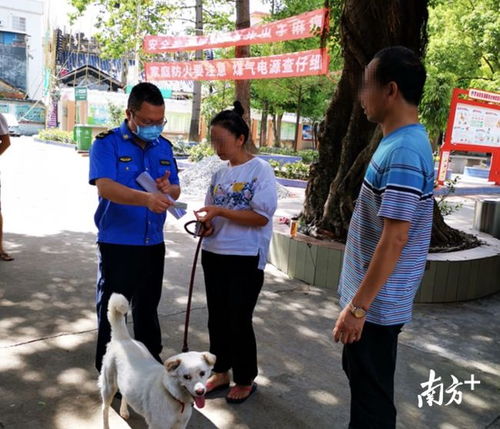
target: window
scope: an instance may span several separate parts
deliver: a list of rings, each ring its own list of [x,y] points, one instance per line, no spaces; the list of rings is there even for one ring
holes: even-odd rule
[[[190,120],[191,116],[190,113],[186,113],[174,112],[169,113],[167,112],[166,116],[168,120],[167,124],[164,131],[174,133],[189,133],[190,125]]]
[[[26,30],[26,18],[17,16],[12,16],[12,26],[14,30],[25,32]]]
[[[281,140],[294,140],[295,136],[295,123],[282,122],[281,131]]]

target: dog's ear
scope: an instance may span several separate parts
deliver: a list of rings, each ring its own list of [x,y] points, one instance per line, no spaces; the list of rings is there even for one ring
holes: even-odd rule
[[[203,354],[203,358],[209,366],[214,366],[216,361],[216,356],[213,354],[208,352],[204,352]]]
[[[177,359],[171,359],[166,361],[164,365],[168,372],[171,372],[177,369],[181,363],[181,360],[176,358]]]

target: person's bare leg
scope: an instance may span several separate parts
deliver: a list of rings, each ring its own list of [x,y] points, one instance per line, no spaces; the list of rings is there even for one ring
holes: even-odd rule
[[[228,385],[230,382],[229,372],[224,372],[220,373],[214,372],[209,378],[206,383],[208,392],[218,388],[220,386]]]
[[[1,211],[0,213],[0,253],[4,253],[3,244],[3,219]]]
[[[1,212],[0,213],[0,259],[7,261],[9,261],[13,260],[13,258],[5,252],[5,251],[3,247],[3,218]]]
[[[252,392],[252,386],[254,385],[239,385],[237,384],[231,388],[227,396],[228,399],[239,400],[244,399],[250,396]]]

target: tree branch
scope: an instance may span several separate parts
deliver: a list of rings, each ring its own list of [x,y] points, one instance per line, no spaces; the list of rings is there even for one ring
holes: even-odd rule
[[[173,20],[177,20],[184,21],[196,24],[196,21],[191,19],[183,18],[173,18]]]
[[[493,75],[495,72],[495,71],[492,65],[486,57],[486,56],[483,55],[482,57],[489,67]]]
[[[202,11],[208,15],[213,18],[219,16],[219,13],[215,13],[205,9]]]

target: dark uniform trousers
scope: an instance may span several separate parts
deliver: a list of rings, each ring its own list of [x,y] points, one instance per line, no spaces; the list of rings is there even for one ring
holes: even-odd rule
[[[404,324],[384,326],[366,322],[364,326],[361,338],[358,342],[344,345],[342,359],[343,368],[348,378],[351,392],[351,400],[349,429],[394,429],[396,425],[396,409],[394,405],[394,376],[396,364],[398,336]]]
[[[95,368],[100,371],[107,344],[110,340],[110,327],[107,317],[108,300],[113,292],[122,293],[131,304],[133,321],[134,337],[145,345],[155,359],[162,363],[160,356],[162,348],[161,333],[157,310],[161,296],[164,267],[165,247],[164,243],[148,246],[121,245],[104,243],[98,243],[100,256],[99,260],[96,299],[98,322],[98,333]]]
[[[210,343],[210,352],[217,356],[214,372],[225,372],[232,368],[234,382],[243,385],[250,385],[258,373],[256,341],[252,321],[253,313],[264,279],[263,270],[258,269],[259,256],[221,255],[206,251],[202,251],[202,260],[206,289],[208,313],[208,327]]]

